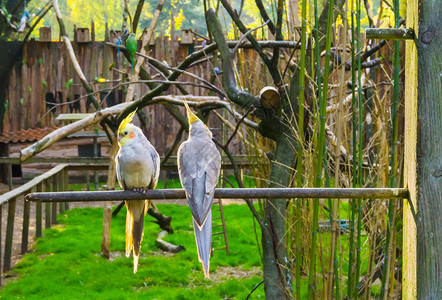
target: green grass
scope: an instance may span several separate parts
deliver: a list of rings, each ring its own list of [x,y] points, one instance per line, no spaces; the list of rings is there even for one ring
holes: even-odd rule
[[[201,266],[198,261],[189,208],[185,206],[163,204],[158,206],[162,213],[173,217],[172,223],[175,233],[166,237],[167,241],[185,246],[187,250],[173,255],[162,253],[155,244],[156,235],[160,230],[151,217],[146,215],[145,234],[142,245],[142,251],[137,274],[133,274],[133,257],[127,258],[123,254],[125,242],[125,208],[112,220],[111,251],[112,260],[107,260],[100,255],[103,210],[99,208],[73,209],[58,217],[60,225],[44,231],[44,235],[36,243],[31,253],[25,255],[20,263],[12,271],[17,277],[0,290],[0,298],[7,299],[25,298],[30,299],[186,299],[223,299],[227,298],[244,299],[255,285],[263,279],[253,271],[247,276],[239,279],[229,276],[219,275],[222,268],[229,267],[233,270],[254,270],[261,267],[261,260],[256,241],[251,213],[245,205],[234,205],[224,206],[225,215],[231,253],[228,256],[224,250],[216,251],[210,265],[211,279],[204,279]],[[253,298],[264,297],[264,292],[262,284],[253,294]]]

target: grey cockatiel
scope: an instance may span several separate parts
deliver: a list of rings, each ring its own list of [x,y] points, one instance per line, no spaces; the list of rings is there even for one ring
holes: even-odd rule
[[[116,163],[117,176],[120,186],[125,190],[129,190],[144,191],[148,189],[153,189],[157,186],[160,168],[160,159],[158,153],[143,134],[141,129],[130,123],[136,111],[134,111],[125,118],[121,123],[118,130],[118,140],[120,148],[118,153],[115,159]],[[126,227],[126,256],[129,257],[133,248],[134,266],[134,273],[137,273],[138,260],[144,227],[144,217],[148,209],[149,204],[149,200],[135,200],[131,201],[125,201],[127,206]]]
[[[211,206],[212,206],[215,188],[218,182],[221,164],[221,156],[212,140],[212,134],[203,122],[193,113],[185,102],[189,124],[190,124],[188,139],[180,145],[178,152],[178,166],[179,174],[182,185],[185,190],[187,199],[193,216],[193,224],[199,259],[203,267],[205,277],[209,278],[209,261],[211,252],[212,220]]]

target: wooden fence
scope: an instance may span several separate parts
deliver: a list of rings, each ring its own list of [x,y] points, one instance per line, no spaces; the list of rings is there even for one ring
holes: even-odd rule
[[[90,113],[95,111],[91,103],[81,96],[87,95],[75,72],[64,45],[62,42],[43,42],[31,40],[24,44],[21,60],[15,64],[10,75],[5,104],[5,114],[3,120],[3,132],[9,132],[31,128],[59,125],[55,118],[61,113]],[[114,70],[124,70],[130,74],[131,70],[121,51],[117,56],[117,50],[100,42],[81,43],[74,41],[73,46],[81,68],[93,87],[96,91],[116,86],[121,82],[122,74]],[[149,120],[146,136],[155,146],[161,155],[165,154],[175,138],[180,126],[162,105],[154,105],[143,110]],[[160,37],[156,41],[148,55],[172,65],[176,65],[199,45],[180,44],[177,40]],[[122,102],[122,88],[118,87],[111,92],[103,91],[99,94],[104,108]],[[203,61],[187,70],[210,82],[214,70],[207,61]],[[108,47],[113,55],[109,62],[115,64],[106,82],[99,82],[95,79],[103,77],[103,69],[109,69],[110,63],[103,60],[103,53]],[[220,138],[222,122],[217,117],[211,117],[208,124],[215,136]],[[190,94],[199,96],[208,95],[208,91],[201,87],[186,84],[185,88]],[[135,92],[136,98],[144,95],[149,89],[145,84],[141,83],[136,86]],[[179,80],[197,84],[196,79],[182,74]],[[154,68],[146,65],[155,79],[163,79]],[[237,143],[232,143],[237,149],[233,151],[238,154],[245,153]],[[166,94],[180,94],[173,85]]]
[[[87,94],[74,71],[63,42],[43,42],[32,40],[25,43],[21,59],[14,67],[9,79],[5,114],[3,120],[3,131],[7,132],[36,127],[43,127],[57,124],[54,118],[61,113],[89,113],[95,111],[86,98],[77,99]],[[117,50],[102,42],[94,41],[82,43],[74,40],[73,46],[81,67],[96,91],[118,85],[123,75],[114,69],[126,71],[130,74],[131,70],[121,52],[117,56]],[[175,138],[180,126],[161,104],[143,109],[149,119],[146,135],[161,155],[165,154]],[[273,83],[255,50],[245,49],[237,54],[237,68],[241,75],[239,79],[241,86],[257,96],[263,87]],[[183,44],[179,40],[161,36],[156,39],[148,55],[174,66],[184,59],[189,53],[202,47],[201,41],[196,41],[192,44]],[[204,59],[186,70],[219,86],[219,81],[214,79],[214,66]],[[122,88],[118,87],[110,93],[104,91],[99,94],[104,107],[122,102]],[[391,92],[388,76],[382,71],[377,71],[375,78],[379,98]],[[392,46],[387,44],[378,54],[388,59],[383,60],[383,68],[388,73],[393,69],[390,60],[392,56]],[[221,140],[222,122],[212,115],[208,123],[215,137]],[[208,91],[198,86],[186,85],[185,89],[191,94],[197,96],[208,95]],[[103,70],[108,69],[111,62],[116,65],[105,82],[96,82],[95,79],[103,76]],[[245,153],[242,143],[235,139],[230,148],[237,155]],[[138,84],[134,92],[137,97],[144,95],[149,89],[145,84]],[[332,73],[330,95],[334,96],[339,74]],[[154,68],[146,64],[154,79],[164,79]],[[281,69],[285,69],[286,60],[290,57],[290,49],[284,49],[285,58],[281,60]],[[184,74],[178,80],[197,84],[196,79]],[[103,54],[107,47],[113,55],[109,62],[104,62]],[[180,94],[175,86],[171,86],[166,93],[175,95]],[[374,107],[367,107],[366,111],[371,111]],[[342,29],[338,37],[344,36]],[[351,75],[347,71],[346,80]],[[367,105],[373,106],[371,99]],[[339,44],[340,38],[335,41]],[[403,122],[401,117],[399,123]]]

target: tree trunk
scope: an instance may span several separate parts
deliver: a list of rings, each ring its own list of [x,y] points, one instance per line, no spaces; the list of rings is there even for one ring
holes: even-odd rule
[[[266,299],[290,299],[292,294],[292,288],[290,276],[288,269],[288,259],[287,250],[285,244],[285,231],[287,199],[268,199],[265,204],[263,221],[265,226],[262,230],[263,264],[265,291]],[[275,153],[275,158],[272,164],[269,187],[272,188],[289,185],[293,166],[295,158],[295,152],[292,147],[293,143],[288,136],[291,136],[289,129],[284,127],[285,132],[280,135],[282,137],[277,142]]]

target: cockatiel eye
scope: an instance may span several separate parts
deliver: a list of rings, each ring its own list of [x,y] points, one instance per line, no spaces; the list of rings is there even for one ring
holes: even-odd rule
[[[127,135],[129,133],[126,131],[125,130],[124,135]]]

